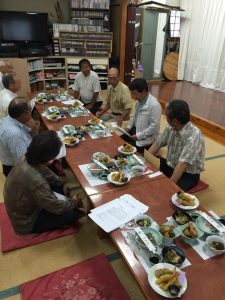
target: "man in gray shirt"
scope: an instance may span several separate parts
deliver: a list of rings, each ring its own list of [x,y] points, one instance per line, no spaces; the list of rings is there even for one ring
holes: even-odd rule
[[[100,107],[101,107],[102,103],[99,93],[101,90],[99,79],[97,73],[91,70],[91,66],[90,61],[86,59],[82,59],[79,63],[79,65],[81,72],[79,72],[76,76],[74,84],[74,98],[76,99],[80,98],[80,99],[84,104],[86,108],[90,110],[93,114],[97,114],[96,113]]]
[[[134,119],[133,120],[128,131],[130,137],[123,135],[122,138],[129,143],[137,148],[138,152],[143,153],[144,149],[148,149],[155,141],[158,136],[160,128],[161,111],[161,107],[159,103],[156,98],[151,95],[148,90],[148,84],[144,78],[138,78],[133,80],[129,86],[131,93],[132,98],[137,100],[137,102]]]

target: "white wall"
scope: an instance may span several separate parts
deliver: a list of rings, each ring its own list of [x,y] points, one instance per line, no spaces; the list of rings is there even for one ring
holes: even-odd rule
[[[57,2],[57,0],[0,0],[0,10],[7,11],[5,10],[12,11],[22,11],[39,12],[48,13],[48,18],[51,23],[56,22],[58,21],[57,16],[55,9],[55,5]],[[69,1],[67,0],[58,0],[59,3],[61,8],[64,19],[64,23],[69,23],[70,15]]]

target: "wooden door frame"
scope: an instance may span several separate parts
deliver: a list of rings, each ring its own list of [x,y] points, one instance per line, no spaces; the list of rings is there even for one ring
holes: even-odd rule
[[[124,74],[125,56],[126,37],[127,19],[127,9],[129,2],[129,0],[121,0],[121,8],[122,12],[121,29],[120,46],[120,79],[123,83],[124,79]]]

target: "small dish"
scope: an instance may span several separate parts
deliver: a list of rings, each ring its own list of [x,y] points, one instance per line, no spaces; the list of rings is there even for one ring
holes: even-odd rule
[[[115,185],[120,186],[127,184],[130,180],[130,177],[126,176],[123,175],[122,179],[120,181],[114,180],[114,176],[117,176],[119,172],[110,172],[112,173],[108,174],[107,178],[109,182]]]
[[[118,148],[118,152],[119,152],[125,155],[130,155],[134,154],[137,150],[136,147],[134,147],[128,144],[125,144],[119,147]],[[128,150],[127,149],[126,151],[124,147],[128,147],[129,146]],[[130,148],[130,151],[127,151],[129,150]]]
[[[153,222],[153,219],[147,215],[143,214],[138,216],[134,219],[135,224],[141,228],[146,228],[151,226]]]
[[[69,147],[73,147],[78,144],[80,140],[78,138],[70,137],[66,137],[65,139],[64,137],[64,141],[63,139],[65,145]]]
[[[88,165],[88,169],[90,173],[94,176],[99,176],[102,172],[103,171],[101,167],[95,163],[92,163]]]
[[[181,236],[184,241],[185,242],[189,244],[195,243],[195,241],[201,237],[204,233],[198,228],[194,222],[190,222],[184,225],[180,226],[181,230]]]
[[[211,235],[219,233],[217,232],[219,231],[204,218],[205,217],[199,216],[196,220],[196,224],[198,228],[206,234]],[[218,221],[214,218],[213,219],[214,221],[218,223],[218,225],[220,225]]]
[[[178,267],[180,267],[183,263],[185,259],[185,254],[183,250],[182,249],[175,246],[165,246],[162,250],[162,255],[165,262],[172,264]]]
[[[191,221],[192,221],[192,219],[191,215],[184,211],[180,210],[175,212],[174,212],[172,216],[172,217],[177,224],[179,225],[183,225]]]
[[[179,236],[181,232],[179,227],[175,227],[174,224],[168,221],[169,222],[163,223],[165,224],[158,225],[158,227],[159,231],[162,236],[162,237],[164,244],[172,244],[174,239],[175,238]]]
[[[225,238],[215,235],[211,235],[206,238],[206,243],[209,248],[214,254],[219,255],[225,253]],[[217,249],[217,248],[221,248],[222,249]],[[222,248],[223,246],[223,250]]]
[[[61,115],[55,114],[51,114],[53,115],[49,115],[48,114],[47,119],[52,122],[57,122],[61,119]]]
[[[160,233],[156,230],[150,227],[146,227],[148,228],[143,228],[142,230],[147,237],[155,247],[158,247],[162,242],[162,237]],[[144,243],[138,235],[135,236],[136,241],[137,245],[146,250],[146,249],[148,250],[147,246]]]
[[[145,171],[145,167],[140,165],[134,165],[136,166],[132,166],[131,169],[132,173],[136,176],[140,176],[143,175],[144,171]]]

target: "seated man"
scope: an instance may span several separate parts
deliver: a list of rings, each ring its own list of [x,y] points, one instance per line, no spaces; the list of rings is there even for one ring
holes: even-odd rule
[[[101,107],[102,103],[99,93],[101,90],[98,74],[91,70],[91,66],[90,61],[86,59],[82,59],[79,63],[79,65],[81,72],[79,72],[76,76],[74,84],[74,98],[77,99],[80,97],[80,100],[84,103],[86,108],[90,110],[93,114],[97,114],[96,113],[100,107]]]
[[[5,88],[4,89],[0,91],[0,123],[1,123],[4,117],[8,115],[8,106],[10,102],[13,98],[17,97],[17,94],[16,94],[21,88],[21,82],[19,78],[17,77],[15,73],[9,73],[5,75],[4,75],[2,79],[3,84]]]
[[[37,233],[68,227],[73,224],[78,217],[82,215],[78,208],[83,204],[78,196],[71,198],[66,198],[65,201],[57,199],[53,191],[51,190],[50,185],[58,187],[63,187],[63,181],[47,167],[55,158],[59,153],[61,146],[61,142],[55,131],[45,131],[34,137],[24,157],[20,159],[7,178],[5,183],[3,192],[6,210],[15,231],[22,234]]]
[[[97,116],[101,117],[102,120],[107,121],[117,121],[117,126],[122,126],[123,121],[129,119],[129,116],[132,108],[131,97],[128,87],[120,81],[119,76],[119,70],[116,68],[110,68],[108,74],[108,79],[110,84],[107,91],[106,105],[101,111],[96,114]],[[112,111],[107,115],[103,115],[110,109]]]
[[[168,152],[166,160],[162,158],[160,160],[160,170],[183,190],[186,191],[194,187],[198,182],[200,178],[200,172],[204,170],[204,158],[205,154],[204,139],[199,129],[190,122],[190,112],[188,104],[182,100],[173,100],[166,105],[166,115],[168,124],[169,124],[162,134],[151,147],[149,150],[151,154],[156,154],[161,147],[168,146]]]
[[[136,147],[139,153],[143,153],[144,149],[148,149],[155,141],[158,136],[160,128],[161,111],[161,107],[159,103],[156,98],[151,95],[148,90],[148,84],[144,78],[137,78],[130,83],[129,88],[131,92],[132,98],[137,100],[137,103],[134,118],[128,131],[130,137],[124,134],[122,137],[125,141],[131,144]]]
[[[9,115],[3,119],[3,121],[0,126],[0,160],[2,164],[3,168],[3,174],[7,177],[13,166],[16,164],[17,160],[25,154],[27,150],[27,148],[30,144],[32,137],[36,135],[38,131],[38,127],[34,121],[31,116],[31,109],[30,104],[27,100],[20,98],[16,98],[11,101],[9,105],[8,110]]]
[[[8,73],[12,72],[13,68],[11,63],[7,60],[0,60],[0,91],[4,89],[5,88],[2,82],[2,79],[3,75],[4,75]]]

